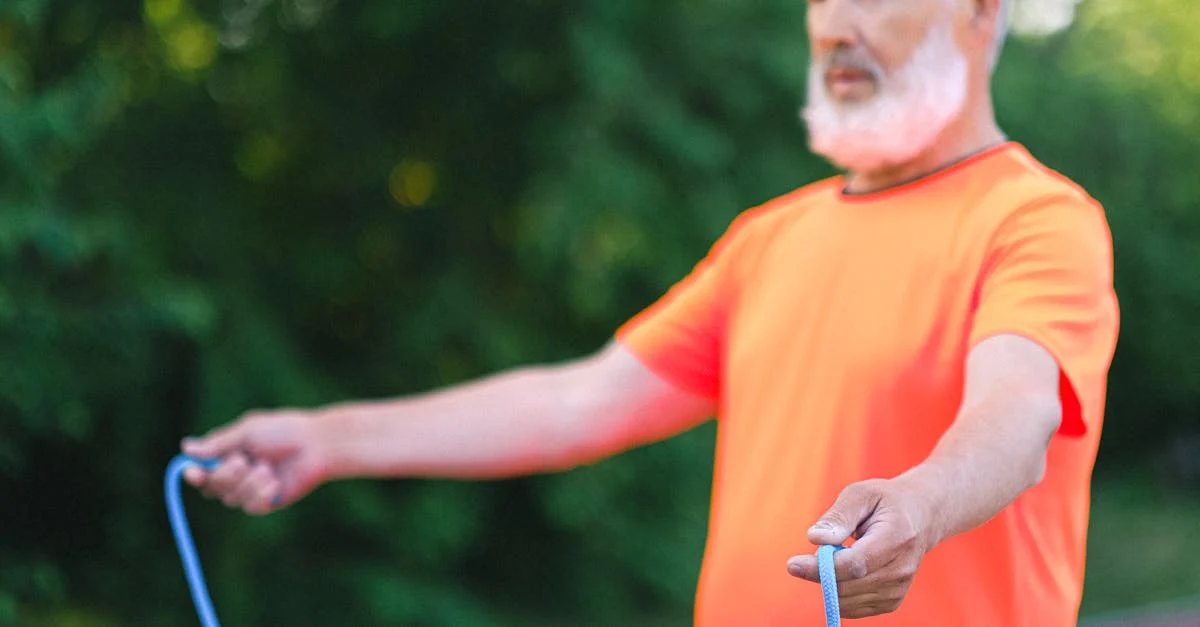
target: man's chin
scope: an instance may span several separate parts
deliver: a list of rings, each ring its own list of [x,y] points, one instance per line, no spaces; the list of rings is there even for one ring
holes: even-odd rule
[[[886,155],[866,150],[849,150],[842,146],[834,146],[824,145],[824,142],[810,142],[810,150],[815,154],[824,158],[841,171],[854,172],[867,172],[876,171],[888,167],[891,161]]]

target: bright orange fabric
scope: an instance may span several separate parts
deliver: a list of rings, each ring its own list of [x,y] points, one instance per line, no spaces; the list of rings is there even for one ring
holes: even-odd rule
[[[842,488],[861,479],[894,477],[923,460],[952,422],[961,402],[966,354],[979,340],[1001,333],[1021,334],[1038,342],[1057,358],[1062,370],[1063,427],[1050,446],[1045,479],[983,527],[948,540],[928,554],[901,609],[890,615],[854,622],[865,627],[997,626],[1065,627],[1074,625],[1082,592],[1090,478],[1102,424],[1107,373],[1116,340],[1118,316],[1112,281],[1112,241],[1102,207],[1076,186],[1038,163],[1022,146],[1008,142],[927,178],[876,194],[844,196],[840,177],[815,183],[743,214],[688,277],[617,332],[617,339],[661,377],[718,402],[718,437],[708,541],[696,601],[696,624],[702,627],[823,626],[820,589],[785,572],[788,557],[813,550],[805,531],[831,505]]]

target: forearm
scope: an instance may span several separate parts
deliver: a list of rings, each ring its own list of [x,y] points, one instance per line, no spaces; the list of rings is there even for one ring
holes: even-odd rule
[[[916,494],[925,499],[931,514],[926,541],[930,546],[981,525],[995,516],[1025,491],[1040,482],[1044,472],[1047,447],[1060,422],[1061,410],[1057,404],[1031,400],[1027,402],[997,399],[974,407],[966,407],[926,461],[897,478],[912,486]]]
[[[457,387],[423,395],[391,401],[338,405],[321,410],[315,418],[327,461],[329,478],[407,476],[470,478],[493,478],[557,470],[580,463],[582,456],[570,425],[578,408],[571,400],[570,366],[539,368],[523,368]]]

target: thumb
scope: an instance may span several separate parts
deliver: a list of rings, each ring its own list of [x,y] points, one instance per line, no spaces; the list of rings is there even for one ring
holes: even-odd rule
[[[846,542],[875,509],[878,499],[873,492],[856,484],[844,489],[833,505],[808,531],[808,540],[817,545],[840,545]]]
[[[187,438],[182,441],[181,448],[184,453],[199,458],[220,458],[241,448],[244,438],[239,425],[232,425],[215,430],[200,438]]]

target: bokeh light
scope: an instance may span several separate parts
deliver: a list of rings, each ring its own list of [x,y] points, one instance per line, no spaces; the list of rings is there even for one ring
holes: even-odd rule
[[[392,169],[388,178],[388,185],[391,196],[401,206],[409,208],[419,208],[425,206],[434,194],[437,183],[437,170],[432,162],[421,160],[403,160]]]

